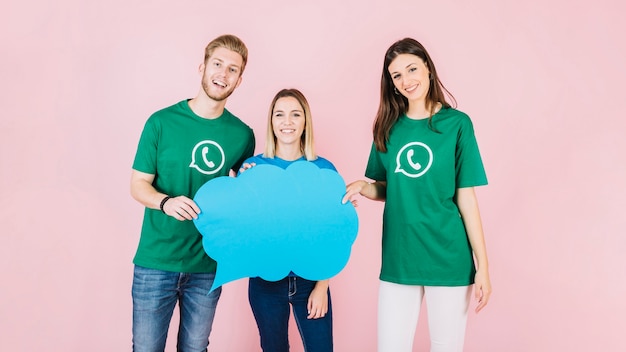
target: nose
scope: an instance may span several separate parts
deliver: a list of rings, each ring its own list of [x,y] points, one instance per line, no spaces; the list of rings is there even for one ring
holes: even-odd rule
[[[222,65],[217,72],[220,77],[228,77],[229,73],[228,67],[224,65]]]
[[[401,87],[404,88],[407,84],[407,80],[408,82],[409,78],[405,77],[402,78]]]
[[[292,118],[291,114],[287,114],[285,117],[284,122],[286,125],[289,125],[293,123],[293,116]]]

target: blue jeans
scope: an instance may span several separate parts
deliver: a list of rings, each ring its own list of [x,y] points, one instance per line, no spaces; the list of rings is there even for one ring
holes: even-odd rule
[[[133,306],[133,351],[140,352],[164,352],[171,317],[177,302],[179,303],[180,320],[177,344],[177,351],[186,352],[196,352],[207,351],[210,333],[218,300],[221,293],[221,287],[208,294],[215,277],[215,273],[176,273],[135,266],[132,288]]]
[[[308,314],[307,310],[308,298],[316,283],[296,276],[291,276],[275,282],[266,281],[260,278],[249,278],[249,301],[258,326],[263,351],[270,352],[289,352],[288,331],[288,324],[290,313],[290,303],[293,309],[295,320],[302,338],[305,352],[333,352],[332,325],[332,309],[329,290],[328,295],[328,312],[323,318],[315,319],[307,319]]]

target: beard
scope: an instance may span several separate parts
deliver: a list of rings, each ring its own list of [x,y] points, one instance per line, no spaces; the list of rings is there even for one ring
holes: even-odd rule
[[[227,99],[233,92],[235,88],[236,87],[232,87],[226,91],[225,91],[221,94],[215,94],[210,92],[211,88],[212,82],[209,82],[206,78],[206,74],[203,74],[202,81],[202,87],[206,95],[210,98],[215,101],[223,101]]]

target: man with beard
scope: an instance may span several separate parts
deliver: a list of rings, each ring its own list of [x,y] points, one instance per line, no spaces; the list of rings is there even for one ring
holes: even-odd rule
[[[240,39],[232,35],[223,35],[210,42],[206,48],[204,61],[198,69],[202,75],[201,88],[195,98],[182,101],[155,113],[148,119],[140,138],[132,169],[131,182],[131,196],[146,207],[139,244],[134,260],[134,274],[132,287],[133,307],[133,351],[164,351],[171,317],[178,302],[180,313],[180,322],[177,345],[177,351],[206,351],[217,303],[221,292],[219,288],[208,294],[215,276],[216,262],[205,254],[202,243],[202,237],[192,222],[201,211],[192,199],[198,189],[206,182],[216,177],[229,175],[232,170],[238,170],[245,159],[253,155],[255,143],[252,129],[225,108],[227,98],[239,86],[247,60],[247,48]]]

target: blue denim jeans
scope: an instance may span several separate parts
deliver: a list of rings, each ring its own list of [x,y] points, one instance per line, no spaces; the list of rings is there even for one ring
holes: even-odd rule
[[[270,352],[289,352],[288,329],[288,324],[290,313],[290,303],[293,310],[296,323],[303,341],[305,352],[333,352],[332,323],[332,309],[329,290],[328,295],[328,312],[323,318],[315,319],[307,319],[308,314],[307,310],[308,298],[316,283],[296,276],[291,276],[275,282],[266,281],[260,278],[249,278],[249,301],[258,326],[263,351]]]
[[[175,306],[179,303],[180,320],[177,344],[177,351],[186,352],[196,352],[207,351],[210,333],[218,300],[221,293],[221,287],[208,294],[215,277],[215,273],[176,273],[135,266],[132,288],[133,308],[133,352],[164,352],[168,330]]]

